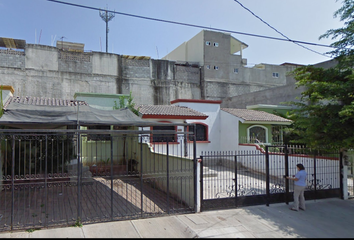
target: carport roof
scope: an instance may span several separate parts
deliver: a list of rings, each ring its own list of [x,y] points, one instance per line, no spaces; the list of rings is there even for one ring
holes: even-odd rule
[[[69,125],[109,125],[132,126],[144,126],[165,125],[157,122],[150,122],[142,119],[127,108],[116,110],[103,110],[91,107],[87,103],[83,101],[47,98],[25,97],[12,97],[5,103],[4,112],[0,120],[0,125],[22,128],[56,128]]]

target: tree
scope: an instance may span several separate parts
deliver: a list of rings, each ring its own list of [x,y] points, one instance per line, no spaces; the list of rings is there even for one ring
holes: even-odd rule
[[[112,110],[116,110],[121,109],[126,107],[139,117],[139,108],[137,109],[135,109],[135,104],[133,101],[132,93],[130,90],[130,93],[128,97],[123,95],[124,96],[119,96],[119,107],[116,101],[113,102],[115,103]],[[126,142],[127,134],[123,134],[123,153],[122,164],[127,164],[126,153]],[[129,128],[127,127],[121,127],[121,129],[126,130]]]
[[[291,119],[294,120],[293,130],[299,137],[299,141],[303,142],[312,147],[318,147],[323,145],[337,147],[344,149],[354,148],[354,75],[353,71],[354,61],[354,50],[350,49],[354,46],[354,1],[350,0],[344,0],[341,8],[335,12],[334,17],[340,16],[340,20],[345,22],[343,28],[329,30],[324,34],[319,39],[331,37],[339,40],[330,45],[336,48],[330,52],[335,58],[338,64],[331,68],[317,68],[311,65],[298,68],[293,72],[297,87],[304,86],[306,90],[301,95],[300,102],[290,102],[299,108],[292,111]]]
[[[132,93],[131,90],[129,96],[119,96],[119,107],[116,101],[114,101],[115,105],[113,106],[113,110],[116,110],[121,109],[126,107],[138,116],[139,116],[139,109],[135,109],[135,103],[133,101]]]

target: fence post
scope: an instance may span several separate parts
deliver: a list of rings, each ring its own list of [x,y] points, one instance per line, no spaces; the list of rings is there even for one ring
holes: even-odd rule
[[[110,143],[111,150],[111,154],[110,152],[111,158],[111,172],[110,170],[111,178],[111,219],[113,222],[113,189],[114,191],[113,186],[113,137],[111,134],[110,138],[111,144]],[[125,162],[125,159],[124,160]]]
[[[48,179],[48,156],[47,158],[48,152],[48,136],[46,133],[45,138],[45,170],[45,221],[44,225],[46,228],[47,224],[47,212],[48,194],[47,183],[48,185],[47,177]]]
[[[80,157],[80,135],[78,131],[77,132],[77,192],[78,190],[77,196],[78,200],[77,198],[78,205],[77,212],[77,221],[81,222],[81,180],[81,171],[80,164],[81,166]]]
[[[339,175],[340,183],[340,197],[341,199],[345,199],[344,196],[344,188],[343,184],[344,174],[344,170],[343,157],[343,153],[344,152],[340,151],[339,167],[340,169],[339,168],[340,177]]]
[[[269,186],[270,182],[269,175],[269,149],[268,147],[270,146],[266,146],[266,163],[265,161],[266,165],[266,197],[267,201],[266,206],[269,206],[270,200],[270,191]]]
[[[288,157],[288,149],[286,145],[285,145],[284,149],[285,153],[285,176],[289,176],[289,172]],[[286,179],[285,177],[285,202],[288,206],[289,202],[289,179]]]
[[[234,187],[235,194],[235,206],[236,208],[238,204],[236,203],[238,202],[237,199],[238,201],[237,196],[238,192],[237,191],[237,183],[238,185],[237,176],[237,169],[238,171],[237,164],[237,156],[235,151],[234,162],[235,160],[235,179],[234,183],[235,181],[235,189]]]
[[[12,197],[11,208],[11,230],[13,230],[14,218],[14,184],[15,166],[15,135],[13,135],[12,142],[12,160],[11,177],[11,186],[12,194],[11,192]]]
[[[197,181],[198,181],[198,174],[197,167],[198,165],[196,157],[196,128],[194,125],[193,131],[194,129],[193,138],[193,161],[194,185],[194,211],[197,212],[198,212],[198,200],[197,195],[198,197],[198,185],[199,185]],[[202,180],[202,175],[199,177],[201,177],[200,180]],[[200,206],[199,209],[201,209]],[[201,200],[200,203],[201,205]],[[201,168],[202,170],[202,167]]]
[[[201,153],[202,155],[200,157],[201,161],[200,159],[200,211],[204,210],[202,209],[203,203],[202,205],[203,201],[204,188],[203,185],[203,153]]]
[[[168,215],[170,213],[170,209],[169,194],[169,141],[167,138],[166,146],[167,164],[166,168],[167,176],[167,211]]]
[[[317,183],[316,168],[316,151],[315,149],[314,158],[314,180],[313,178],[314,184],[314,193],[315,191],[314,195],[315,201],[317,198]]]
[[[140,195],[141,201],[141,217],[143,217],[143,146],[142,133],[140,136],[140,157],[141,161],[140,168],[140,189],[141,197]]]

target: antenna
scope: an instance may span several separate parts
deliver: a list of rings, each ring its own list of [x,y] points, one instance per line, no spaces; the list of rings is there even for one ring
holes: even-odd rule
[[[102,53],[102,48],[101,37],[100,38],[100,50]]]
[[[42,28],[40,32],[38,44],[40,44],[41,35],[42,31]]]
[[[63,39],[67,37],[63,36],[59,39],[61,39],[62,47],[62,51],[63,49]]]
[[[51,46],[55,45],[54,44],[55,38],[56,40],[56,34],[53,39],[53,36],[51,34]]]
[[[159,60],[159,55],[157,46],[156,45],[157,57]]]
[[[104,22],[106,22],[106,52],[108,52],[108,33],[109,31],[108,26],[108,22],[112,20],[115,16],[115,14],[111,12],[108,12],[107,8],[106,10],[102,11],[100,9],[99,14],[99,15]]]

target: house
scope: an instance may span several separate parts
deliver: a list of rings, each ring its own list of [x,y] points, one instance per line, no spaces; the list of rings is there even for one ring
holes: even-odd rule
[[[171,101],[171,105],[139,105],[139,111],[143,119],[163,122],[167,121],[171,123],[176,122],[195,123],[196,133],[196,155],[200,156],[202,152],[213,151],[234,151],[252,148],[255,149],[257,146],[262,145],[282,142],[282,135],[283,127],[291,124],[292,121],[264,111],[251,110],[247,109],[223,108],[220,107],[221,101],[215,100],[176,99]],[[171,136],[168,142],[174,144],[184,144],[189,148],[191,143],[182,141],[184,139],[177,136]],[[150,142],[160,142],[161,146],[166,146],[167,139],[162,139],[151,136]],[[194,127],[190,126],[185,131],[194,131]],[[167,149],[162,147],[158,150],[165,152]],[[177,131],[183,131],[180,126]],[[155,130],[160,127],[154,127]],[[188,155],[193,152],[187,152]]]

